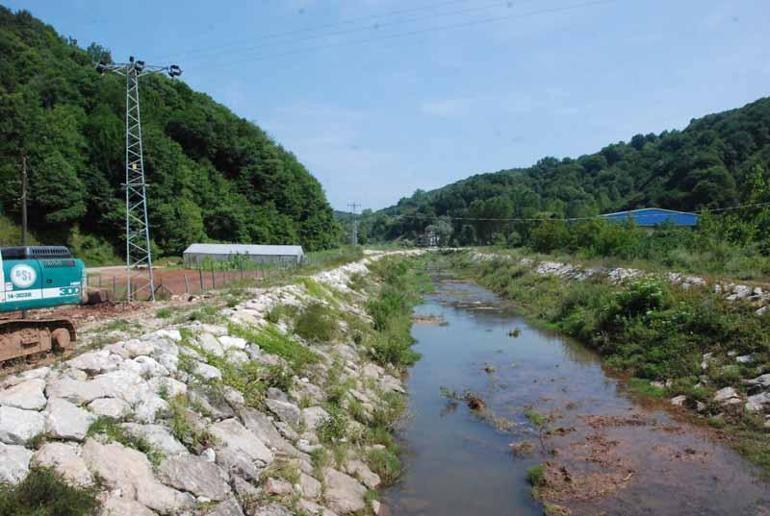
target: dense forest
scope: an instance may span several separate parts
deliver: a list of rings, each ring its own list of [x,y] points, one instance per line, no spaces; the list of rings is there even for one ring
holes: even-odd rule
[[[545,157],[531,167],[477,175],[430,192],[418,191],[394,206],[377,212],[366,212],[362,218],[361,235],[371,241],[404,239],[413,241],[429,227],[446,244],[532,244],[532,235],[543,237],[561,230],[556,223],[548,225],[545,231],[541,222],[511,222],[474,219],[545,218],[560,219],[591,216],[611,211],[653,206],[682,210],[710,210],[750,203],[770,202],[770,98],[764,98],[741,108],[693,120],[685,130],[633,136],[630,141],[611,144],[597,152],[574,159]],[[764,247],[769,248],[770,215],[765,209],[731,212],[734,219],[752,220],[753,228],[731,231],[737,239],[765,239]]]
[[[20,174],[22,157],[26,155],[29,174],[29,223],[32,232],[40,242],[69,243],[85,254],[107,256],[115,249],[122,249],[124,199],[120,184],[125,182],[124,143],[125,79],[115,74],[98,75],[93,64],[100,59],[111,59],[109,51],[94,43],[85,50],[24,11],[15,13],[0,6],[0,191],[2,244],[13,244],[20,215]],[[256,125],[240,118],[204,94],[193,91],[183,82],[155,74],[141,79],[142,117],[152,239],[161,254],[178,254],[191,241],[215,241],[269,243],[300,243],[312,251],[337,245],[341,233],[321,187],[297,159],[273,141]]]

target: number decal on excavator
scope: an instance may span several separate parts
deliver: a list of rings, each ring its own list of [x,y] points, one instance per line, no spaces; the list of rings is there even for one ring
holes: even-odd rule
[[[80,288],[76,286],[74,287],[60,287],[59,290],[59,295],[62,296],[67,296],[78,295],[80,290]]]

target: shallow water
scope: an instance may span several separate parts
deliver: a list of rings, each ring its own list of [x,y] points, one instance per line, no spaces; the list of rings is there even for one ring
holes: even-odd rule
[[[549,460],[565,476],[564,489],[549,492],[549,499],[579,514],[760,514],[770,506],[767,484],[758,480],[757,471],[730,449],[712,440],[707,431],[675,419],[664,410],[644,408],[623,392],[622,382],[606,376],[596,355],[577,343],[527,325],[510,306],[490,292],[471,283],[437,280],[437,291],[416,308],[416,314],[441,316],[445,324],[416,324],[413,328],[415,347],[424,357],[409,371],[410,414],[399,434],[404,450],[405,473],[399,483],[382,493],[382,501],[393,515],[511,515],[542,514],[542,505],[532,498],[526,469]],[[481,396],[489,409],[481,415],[441,395],[442,386],[460,393],[469,390]],[[528,407],[550,417],[551,435],[542,435],[523,414]],[[527,441],[534,446],[531,456],[513,456],[508,445]],[[521,330],[519,337],[508,336],[514,326]],[[506,423],[501,431],[495,424],[499,417]]]

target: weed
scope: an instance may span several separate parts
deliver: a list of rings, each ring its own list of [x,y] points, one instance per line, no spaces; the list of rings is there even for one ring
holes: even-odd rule
[[[531,486],[535,488],[543,486],[545,482],[544,468],[545,467],[541,464],[530,467],[527,471],[527,479]]]
[[[96,488],[85,488],[71,486],[52,470],[45,468],[33,468],[22,482],[16,485],[0,484],[0,515],[27,516],[87,515],[96,513],[99,506]]]
[[[235,324],[231,322],[228,327],[231,335],[238,336],[261,347],[265,352],[278,355],[288,361],[295,372],[301,372],[306,366],[319,361],[318,355],[283,333],[274,325],[269,325],[263,329],[257,329],[253,327]]]
[[[318,423],[316,429],[319,440],[323,443],[330,444],[342,441],[347,435],[348,418],[342,410],[335,406],[328,407],[328,416]]]
[[[175,438],[188,448],[192,452],[197,454],[214,443],[214,437],[201,425],[194,419],[195,417],[188,407],[188,401],[185,395],[179,395],[169,402],[170,411],[169,424],[171,431]]]
[[[295,321],[294,328],[295,333],[309,342],[332,342],[338,334],[338,327],[333,309],[324,304],[319,302],[314,302],[303,309]]]
[[[402,472],[402,466],[397,454],[386,448],[373,448],[367,454],[367,463],[372,471],[379,475],[384,485],[386,486],[394,484],[398,479]]]
[[[100,416],[90,425],[86,435],[90,436],[99,435],[104,435],[108,440],[117,442],[123,445],[137,450],[145,454],[150,462],[155,466],[159,466],[164,457],[163,453],[156,448],[144,438],[135,436],[124,429],[116,419],[104,416]]]

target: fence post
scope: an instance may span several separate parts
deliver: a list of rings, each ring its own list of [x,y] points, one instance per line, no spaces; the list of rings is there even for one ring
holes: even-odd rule
[[[200,291],[203,292],[205,289],[204,279],[202,267],[200,267],[199,270],[200,287]]]
[[[190,293],[190,288],[188,278],[186,273],[184,273],[184,277],[186,293],[188,296]]]
[[[215,290],[216,288],[216,282],[214,266],[213,261],[211,266],[212,286],[212,290]]]
[[[113,298],[116,302],[118,299],[117,284],[116,277],[117,276],[113,276],[112,284],[112,288]]]

